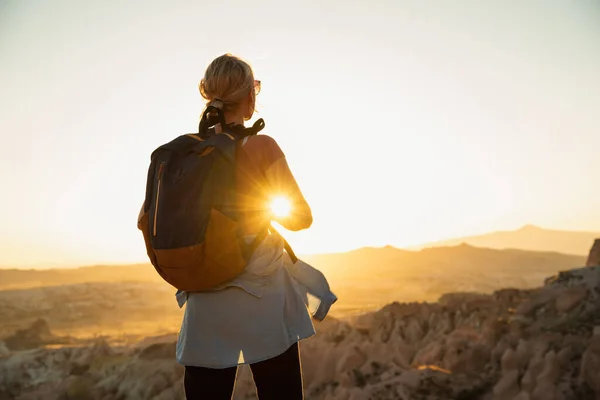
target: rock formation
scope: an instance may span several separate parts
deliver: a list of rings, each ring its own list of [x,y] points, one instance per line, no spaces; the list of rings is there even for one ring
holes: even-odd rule
[[[39,347],[52,341],[54,337],[51,333],[48,323],[45,319],[38,319],[30,325],[28,328],[19,330],[14,334],[8,337],[4,341],[6,346],[12,350],[25,350]]]
[[[596,239],[589,253],[588,260],[587,258],[586,266],[600,266],[600,239]]]

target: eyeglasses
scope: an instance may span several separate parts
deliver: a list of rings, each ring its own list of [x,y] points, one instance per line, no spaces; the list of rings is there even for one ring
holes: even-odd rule
[[[260,93],[261,89],[261,82],[260,80],[256,80],[255,79],[254,84],[255,95],[258,95]]]

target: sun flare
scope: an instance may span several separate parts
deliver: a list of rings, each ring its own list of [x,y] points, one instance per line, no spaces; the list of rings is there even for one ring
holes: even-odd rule
[[[270,201],[269,207],[272,213],[277,217],[285,217],[289,215],[291,210],[291,205],[288,199],[282,196],[276,196]]]

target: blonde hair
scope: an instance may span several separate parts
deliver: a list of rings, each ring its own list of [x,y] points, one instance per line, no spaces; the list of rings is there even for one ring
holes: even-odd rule
[[[204,75],[198,87],[203,98],[207,100],[206,107],[213,106],[221,109],[225,112],[236,111],[242,102],[250,93],[254,91],[254,75],[251,66],[244,60],[231,54],[227,53],[213,60],[207,68]]]

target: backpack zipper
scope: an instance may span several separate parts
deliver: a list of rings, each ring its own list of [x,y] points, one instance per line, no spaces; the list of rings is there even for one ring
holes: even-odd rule
[[[154,213],[153,226],[153,236],[157,236],[157,221],[158,209],[160,194],[161,183],[163,170],[164,170],[165,161],[162,161],[159,166],[158,177],[157,186],[156,197]]]

